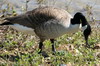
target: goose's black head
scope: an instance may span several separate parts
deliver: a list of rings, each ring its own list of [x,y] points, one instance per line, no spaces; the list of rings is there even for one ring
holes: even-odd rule
[[[83,35],[84,35],[86,43],[86,46],[90,46],[88,44],[88,37],[91,33],[91,27],[87,21],[87,20],[83,14],[79,12],[78,12],[73,16],[75,17],[71,20],[71,24],[81,24],[82,26]]]

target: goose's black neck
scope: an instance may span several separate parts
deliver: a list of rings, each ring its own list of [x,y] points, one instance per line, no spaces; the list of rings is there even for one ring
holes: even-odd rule
[[[82,13],[78,12],[74,15],[74,17],[75,18],[71,19],[71,24],[82,24],[82,26],[88,25],[88,23],[85,17]]]
[[[71,24],[74,24],[72,25],[77,24],[82,24],[84,37],[86,42],[86,46],[89,46],[88,41],[88,37],[91,33],[91,27],[87,21],[85,17],[82,13],[79,12],[75,14],[73,19],[71,19]]]

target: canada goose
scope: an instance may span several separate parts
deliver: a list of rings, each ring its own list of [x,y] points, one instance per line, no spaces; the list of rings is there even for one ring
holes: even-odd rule
[[[82,13],[78,12],[73,16],[75,17],[73,17],[66,11],[62,9],[53,7],[46,6],[46,7],[37,8],[31,11],[29,11],[24,14],[19,15],[14,17],[5,18],[6,21],[4,23],[0,24],[1,25],[8,25],[17,30],[25,33],[32,34],[35,32],[36,34],[40,39],[39,47],[40,51],[41,54],[43,43],[45,40],[50,39],[50,40],[52,44],[52,51],[55,52],[54,41],[54,39],[65,34],[68,34],[77,32],[80,28],[81,25],[81,27],[83,32],[84,38],[85,36],[86,46],[89,46],[88,41],[88,36],[89,36],[91,32],[91,28],[85,17]]]

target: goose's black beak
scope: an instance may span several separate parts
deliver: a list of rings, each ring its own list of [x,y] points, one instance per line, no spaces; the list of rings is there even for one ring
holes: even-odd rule
[[[91,27],[88,23],[87,27],[83,32],[84,37],[86,42],[86,47],[90,48],[90,46],[88,42],[88,38],[91,33]]]

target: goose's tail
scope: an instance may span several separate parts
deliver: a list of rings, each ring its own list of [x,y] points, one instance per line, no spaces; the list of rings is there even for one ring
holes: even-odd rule
[[[16,18],[18,17],[7,17],[9,18],[4,18],[2,23],[0,23],[0,26],[7,25],[13,25],[12,21]]]
[[[0,25],[0,26],[7,25],[11,25],[13,24],[9,22],[5,22],[1,24]]]

